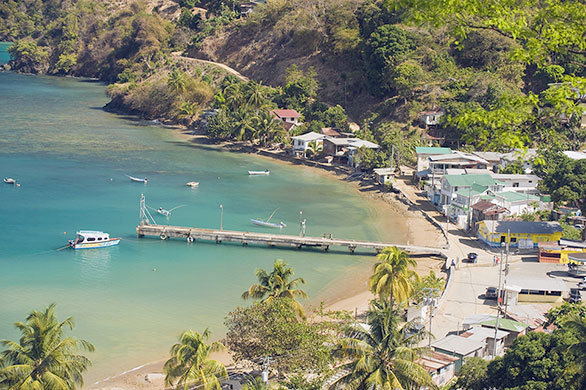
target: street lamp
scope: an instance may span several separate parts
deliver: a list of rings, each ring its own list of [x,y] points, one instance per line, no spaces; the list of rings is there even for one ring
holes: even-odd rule
[[[223,231],[223,204],[220,204],[221,213],[220,220],[220,231]]]

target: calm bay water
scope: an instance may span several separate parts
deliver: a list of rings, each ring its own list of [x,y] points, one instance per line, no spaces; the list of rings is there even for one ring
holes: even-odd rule
[[[7,42],[0,42],[0,65],[6,63],[10,60],[10,56],[7,50],[12,44],[13,43]]]
[[[263,229],[250,225],[249,218],[266,217],[279,207],[274,219],[289,224],[283,233],[298,234],[299,209],[307,219],[307,234],[332,233],[336,236],[360,239],[401,239],[401,233],[386,232],[382,238],[371,223],[377,212],[346,185],[305,168],[289,166],[244,155],[227,153],[195,146],[177,137],[177,131],[153,126],[104,112],[101,108],[107,101],[102,84],[70,79],[21,75],[0,72],[0,177],[13,177],[22,185],[18,188],[0,182],[0,338],[16,339],[18,334],[12,325],[33,309],[41,309],[55,301],[60,318],[71,314],[76,322],[75,335],[93,342],[98,350],[90,356],[95,365],[87,375],[88,383],[164,356],[182,330],[210,328],[218,338],[224,330],[223,319],[227,312],[242,303],[240,295],[254,280],[254,270],[258,267],[269,268],[275,258],[285,258],[307,282],[304,288],[315,301],[334,280],[349,270],[374,258],[366,256],[208,244],[189,245],[179,240],[137,239],[135,233],[140,193],[144,193],[150,206],[168,208],[186,204],[171,215],[170,224],[217,228],[220,215],[219,204],[224,204],[224,229],[259,231]],[[57,250],[80,229],[102,230],[124,239],[118,247],[85,251]],[[246,170],[271,169],[269,177],[248,177]],[[147,185],[130,182],[125,174],[150,178]],[[200,181],[200,187],[193,190],[184,186],[187,181]],[[161,215],[157,222],[167,222]]]

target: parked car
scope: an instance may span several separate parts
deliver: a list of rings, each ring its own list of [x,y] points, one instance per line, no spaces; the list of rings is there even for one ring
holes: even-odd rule
[[[498,295],[498,289],[495,287],[488,287],[486,290],[485,295],[485,299],[497,299]]]
[[[471,252],[467,255],[466,261],[472,263],[476,263],[477,261],[478,256],[477,253]]]
[[[568,301],[571,303],[578,303],[582,302],[581,294],[579,289],[575,288],[571,288],[570,291],[570,293]]]
[[[579,290],[586,290],[586,280],[582,280],[584,281],[579,282],[577,286]]]

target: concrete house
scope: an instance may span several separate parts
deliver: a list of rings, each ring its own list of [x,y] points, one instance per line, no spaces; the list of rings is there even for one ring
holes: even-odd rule
[[[494,330],[484,327],[473,327],[460,334],[459,336],[472,340],[482,341],[485,347],[483,352],[483,356],[493,356],[496,348],[496,355],[500,355],[504,352],[505,340],[509,335],[509,333],[499,328],[495,339],[495,334]]]
[[[374,143],[356,138],[338,138],[326,137],[323,141],[324,152],[328,155],[333,157],[334,161],[337,161],[341,163],[346,163],[349,165],[354,165],[356,152],[360,147],[364,147],[376,150],[380,148],[380,146]]]
[[[323,146],[323,140],[325,137],[325,135],[313,132],[310,132],[305,134],[297,136],[291,137],[293,141],[293,150],[296,152],[304,152],[309,148],[309,144],[315,141],[318,145]]]
[[[434,351],[449,355],[458,359],[455,362],[455,372],[458,373],[462,367],[464,359],[468,357],[483,357],[485,347],[485,343],[482,341],[464,338],[457,335],[449,335],[431,344]]]
[[[429,168],[429,156],[440,155],[451,154],[452,152],[451,148],[435,147],[416,147],[415,150],[417,157],[417,171],[421,171],[425,170]]]
[[[503,183],[504,185],[503,191],[511,191],[527,193],[532,194],[538,194],[539,192],[537,188],[540,178],[537,176],[529,174],[498,174],[494,173],[490,175],[496,180]]]
[[[505,286],[507,293],[508,304],[515,305],[519,303],[533,302],[534,303],[562,303],[563,297],[568,290],[567,286],[563,280],[544,277],[541,278],[517,275],[509,277]]]
[[[388,184],[392,184],[394,180],[394,169],[392,168],[377,168],[373,170],[373,171],[375,175],[375,179],[379,184],[383,185]]]
[[[271,113],[274,117],[274,118],[279,120],[283,122],[283,126],[284,126],[286,130],[290,131],[294,128],[302,124],[300,121],[301,116],[296,110],[292,109],[276,109],[271,111]]]
[[[538,243],[543,242],[556,242],[560,240],[562,236],[563,229],[559,223],[555,222],[540,222],[518,221],[493,221],[485,220],[478,223],[478,239],[492,247],[500,247],[502,243],[509,243],[510,247],[523,249],[538,248]]]
[[[449,382],[454,377],[456,372],[455,367],[455,363],[459,358],[438,352],[432,352],[421,357],[417,361],[417,363],[425,368],[430,374],[434,383],[438,386],[442,386]]]
[[[473,201],[469,202],[469,201],[473,195],[481,195],[488,191],[498,192],[503,187],[488,174],[477,174],[455,175],[450,175],[448,174],[443,177],[441,181],[441,197],[440,202],[444,205],[449,205],[454,201],[460,206],[468,206],[468,203],[477,203]],[[456,198],[460,195],[460,199]]]
[[[532,213],[541,208],[541,202],[539,197],[528,193],[523,193],[509,191],[505,192],[494,193],[494,203],[495,203],[507,209],[509,215],[520,215],[526,213]]]
[[[431,110],[427,111],[424,111],[419,113],[419,118],[422,124],[426,127],[431,126],[435,126],[439,125],[440,121],[440,119],[444,114],[445,113],[441,110]]]

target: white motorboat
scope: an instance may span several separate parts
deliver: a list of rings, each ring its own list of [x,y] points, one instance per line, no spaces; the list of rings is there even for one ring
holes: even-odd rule
[[[4,183],[9,184],[16,184],[16,180],[12,178],[8,178],[6,177],[3,179]]]
[[[186,186],[193,188],[197,187],[199,186],[199,182],[189,182],[185,184],[187,185]]]
[[[248,174],[251,175],[269,175],[270,173],[270,171],[269,170],[259,171],[250,171],[249,169]]]
[[[99,231],[82,230],[77,232],[77,235],[75,239],[69,241],[69,246],[75,249],[90,249],[108,247],[118,245],[121,239],[122,238],[110,238],[109,234]]]
[[[158,213],[166,217],[169,217],[172,211],[178,208],[186,206],[187,205],[180,205],[168,210],[161,207],[155,210],[156,209],[152,209],[154,210]]]
[[[269,222],[258,219],[250,219],[253,224],[265,227],[277,228],[281,229],[287,226],[284,222],[281,221],[279,224]]]
[[[146,184],[148,181],[148,179],[146,178],[142,179],[128,175],[125,175],[130,178],[131,181],[136,182],[141,182]]]

